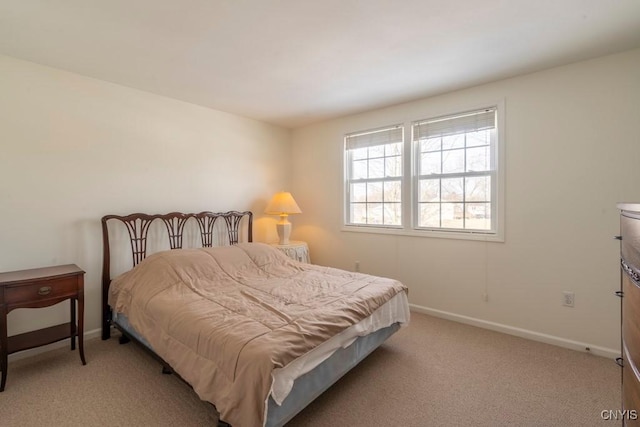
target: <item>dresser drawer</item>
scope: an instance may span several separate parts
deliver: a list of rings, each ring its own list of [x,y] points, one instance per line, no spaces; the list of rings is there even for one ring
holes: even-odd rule
[[[634,212],[624,212],[621,218],[621,233],[622,237],[621,248],[621,256],[625,263],[633,270],[637,273],[640,272],[640,215]]]
[[[5,303],[9,306],[14,306],[27,302],[32,305],[41,300],[44,304],[48,301],[66,297],[76,295],[78,291],[78,280],[77,276],[60,278],[41,281],[25,285],[9,285],[4,288],[4,297]]]
[[[636,411],[633,413],[625,412],[627,415],[624,420],[624,426],[640,426],[640,398],[640,380],[634,369],[634,365],[628,360],[629,356],[625,348],[625,356],[626,358],[623,370],[623,378],[622,382],[623,396],[623,410],[628,411]]]
[[[636,363],[640,363],[640,317],[637,316],[640,312],[640,288],[630,278],[627,274],[622,273],[622,284],[624,295],[622,302],[623,317],[622,326],[622,338],[625,345],[628,350],[630,358]]]

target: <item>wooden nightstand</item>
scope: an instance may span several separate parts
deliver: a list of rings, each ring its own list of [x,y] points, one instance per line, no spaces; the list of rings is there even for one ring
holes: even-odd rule
[[[271,246],[275,247],[284,253],[289,257],[293,259],[301,262],[310,263],[310,259],[309,250],[307,243],[302,241],[290,241],[289,244],[283,245],[278,244],[280,243],[272,243]]]
[[[8,355],[20,351],[56,342],[71,337],[71,350],[75,350],[75,339],[78,338],[80,357],[83,365],[86,365],[83,346],[84,288],[84,271],[74,264],[67,265],[0,273],[0,367],[2,374],[0,392],[4,391],[7,376],[8,364]],[[10,311],[19,308],[39,308],[53,305],[68,299],[70,300],[70,322],[38,330],[7,337],[7,316]]]

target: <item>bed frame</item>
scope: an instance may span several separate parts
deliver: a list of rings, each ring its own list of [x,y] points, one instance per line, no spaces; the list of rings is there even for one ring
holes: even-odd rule
[[[121,325],[113,321],[113,313],[108,304],[108,296],[111,279],[111,252],[108,223],[116,221],[123,223],[128,232],[132,258],[131,269],[147,257],[148,243],[162,227],[155,227],[151,233],[152,223],[158,219],[164,223],[169,247],[157,250],[178,249],[183,247],[186,224],[190,230],[194,229],[194,219],[197,224],[200,238],[197,246],[208,247],[238,244],[242,236],[244,241],[252,242],[253,213],[249,211],[231,211],[223,213],[204,212],[198,213],[173,213],[152,215],[137,213],[124,216],[108,215],[102,218],[103,243],[102,306],[102,340],[109,339],[112,325],[122,333],[120,340],[121,344],[133,340],[149,351],[161,364],[163,373],[174,373],[170,365],[154,352],[145,340],[125,325]],[[266,426],[282,426],[291,419],[380,345],[401,327],[397,322],[390,326],[358,338],[348,347],[340,349],[314,369],[295,380],[292,391],[280,407],[269,396]],[[230,427],[224,420],[218,420],[218,427]]]

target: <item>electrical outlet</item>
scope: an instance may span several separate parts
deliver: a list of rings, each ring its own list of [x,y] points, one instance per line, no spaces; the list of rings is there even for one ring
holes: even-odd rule
[[[575,296],[574,292],[570,291],[564,291],[563,294],[563,306],[572,307],[574,307],[575,300]]]
[[[359,261],[355,261],[355,272],[360,272],[360,263]]]
[[[489,298],[488,292],[487,294],[486,292],[482,294],[482,298],[484,302],[488,302]]]

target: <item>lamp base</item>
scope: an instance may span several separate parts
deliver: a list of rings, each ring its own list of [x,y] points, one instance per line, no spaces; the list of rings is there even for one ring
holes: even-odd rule
[[[276,224],[278,236],[279,236],[279,244],[282,245],[288,245],[290,242],[289,238],[291,233],[291,223],[287,221],[286,223],[280,222]]]

